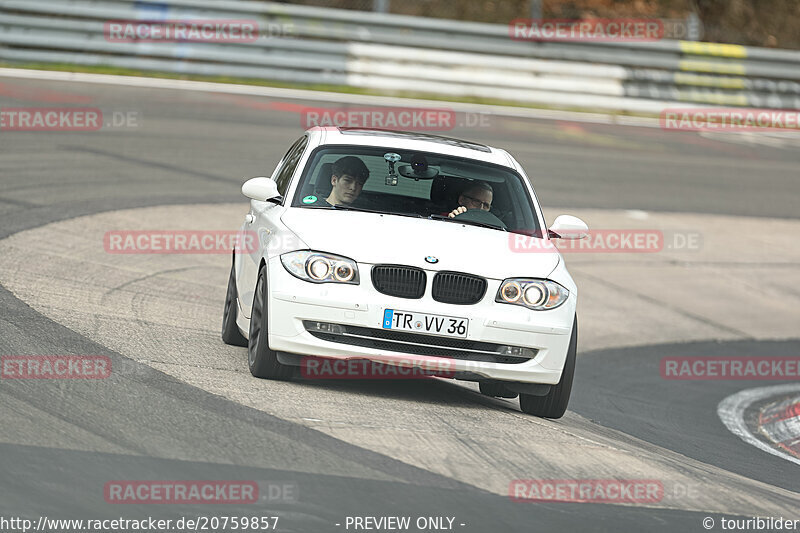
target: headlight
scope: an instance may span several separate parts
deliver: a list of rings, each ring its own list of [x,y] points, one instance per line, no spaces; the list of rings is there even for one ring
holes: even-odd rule
[[[569,291],[554,281],[521,278],[505,279],[499,288],[495,302],[521,305],[534,310],[545,310],[557,308],[565,302],[569,295]]]
[[[505,302],[510,303],[516,303],[519,299],[522,293],[519,284],[513,281],[509,281],[508,283],[504,283],[500,290],[500,296]]]
[[[331,265],[328,259],[323,257],[318,256],[306,261],[306,270],[308,275],[316,281],[323,281],[328,277],[331,271]]]
[[[336,280],[340,282],[347,282],[352,280],[355,276],[356,271],[354,267],[349,262],[345,261],[340,261],[334,265],[333,270],[333,275]]]
[[[304,250],[281,254],[281,261],[285,269],[294,276],[305,281],[317,283],[336,283],[359,284],[358,270],[356,262],[347,258],[330,254]]]

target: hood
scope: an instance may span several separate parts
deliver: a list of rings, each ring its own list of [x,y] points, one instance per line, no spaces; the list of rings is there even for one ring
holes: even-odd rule
[[[488,278],[501,279],[512,277],[547,277],[559,263],[560,255],[543,246],[526,246],[522,248],[515,246],[515,239],[521,237],[531,242],[541,240],[506,232],[451,222],[371,213],[317,209],[289,208],[280,219],[313,250],[346,256],[360,263],[411,265],[431,271],[448,270],[470,273]],[[424,259],[430,255],[439,261],[432,265]],[[527,251],[514,251],[521,248]]]

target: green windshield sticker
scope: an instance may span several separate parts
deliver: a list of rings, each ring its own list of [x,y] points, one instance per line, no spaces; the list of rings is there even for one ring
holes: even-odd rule
[[[305,204],[309,204],[313,203],[317,201],[317,197],[313,195],[310,195],[303,198],[302,201]]]

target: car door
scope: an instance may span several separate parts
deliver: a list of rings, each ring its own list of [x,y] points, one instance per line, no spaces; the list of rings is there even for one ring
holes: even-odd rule
[[[285,197],[302,156],[308,143],[308,137],[304,135],[292,145],[279,163],[271,177],[277,182],[278,190],[282,197],[280,202],[267,202],[255,200],[251,200],[251,206],[243,227],[245,231],[254,232],[257,246],[244,252],[242,256],[243,260],[239,262],[238,281],[237,285],[241,309],[246,317],[250,317],[252,303],[260,262],[269,246],[270,240],[278,233],[279,217],[284,212]]]

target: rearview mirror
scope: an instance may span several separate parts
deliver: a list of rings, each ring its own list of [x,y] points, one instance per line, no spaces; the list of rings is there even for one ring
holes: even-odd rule
[[[255,177],[246,181],[242,187],[242,193],[249,198],[261,201],[267,201],[279,199],[281,198],[276,182],[272,179],[267,177]]]
[[[550,238],[557,238],[573,240],[582,239],[588,236],[589,229],[586,223],[579,218],[569,215],[561,215],[556,218],[554,222],[548,230]]]

